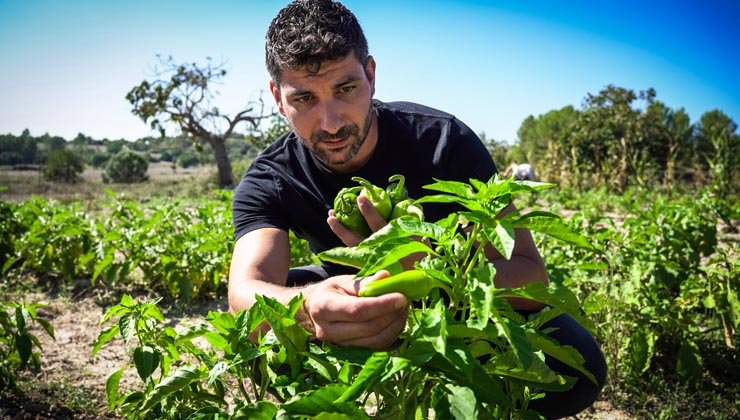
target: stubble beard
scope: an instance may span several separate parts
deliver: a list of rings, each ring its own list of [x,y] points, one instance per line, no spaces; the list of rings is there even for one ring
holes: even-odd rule
[[[309,140],[301,138],[308,147],[311,153],[321,162],[328,165],[342,165],[347,163],[357,156],[369,133],[372,123],[374,109],[371,103],[366,116],[363,127],[361,131],[356,124],[342,126],[334,135],[322,130],[312,133]],[[348,137],[353,141],[346,147],[344,152],[336,152],[330,153],[319,147],[321,143],[326,141],[345,138]]]

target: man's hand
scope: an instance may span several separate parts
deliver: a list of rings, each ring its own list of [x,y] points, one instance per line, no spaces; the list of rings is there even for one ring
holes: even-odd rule
[[[336,217],[332,209],[330,210],[327,220],[328,225],[337,237],[348,247],[353,247],[360,243],[365,238],[343,226]],[[388,222],[382,218],[369,200],[363,196],[357,198],[357,204],[369,227],[374,232],[385,226]]]
[[[392,293],[376,297],[358,297],[357,293],[362,283],[387,277],[389,272],[381,271],[372,276],[356,282],[351,275],[331,277],[306,289],[304,307],[313,325],[314,334],[317,339],[347,346],[357,346],[378,349],[388,348],[395,341],[406,325],[408,310],[408,301],[401,293]]]

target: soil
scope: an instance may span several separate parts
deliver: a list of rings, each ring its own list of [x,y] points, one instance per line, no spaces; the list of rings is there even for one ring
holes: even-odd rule
[[[101,330],[100,321],[106,309],[116,303],[117,299],[110,297],[88,295],[74,298],[44,293],[32,293],[23,295],[27,302],[45,302],[49,305],[39,309],[37,314],[51,322],[54,328],[56,339],[52,339],[37,325],[31,329],[41,342],[43,350],[41,369],[37,372],[25,372],[20,379],[25,393],[21,396],[0,398],[0,419],[114,419],[118,417],[108,412],[106,404],[105,385],[108,376],[121,367],[129,358],[126,346],[120,338],[106,344],[93,358],[91,354],[92,346]],[[227,307],[225,300],[221,303],[212,301],[192,304],[184,311],[171,310],[164,316],[175,329],[202,321],[209,311],[226,311]],[[608,401],[598,401],[593,407],[579,415],[577,419],[607,419],[618,420],[631,418],[623,412],[612,407]],[[133,369],[128,369],[122,378],[120,386],[122,390],[138,384],[140,380]]]

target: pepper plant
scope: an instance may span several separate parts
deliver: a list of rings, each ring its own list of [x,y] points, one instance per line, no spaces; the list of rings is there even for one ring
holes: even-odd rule
[[[549,287],[536,283],[513,289],[499,289],[494,284],[496,269],[483,252],[490,243],[508,260],[513,254],[516,228],[529,229],[584,248],[592,248],[585,238],[573,230],[556,214],[540,211],[523,214],[518,209],[499,218],[514,196],[551,188],[552,184],[516,181],[494,177],[486,183],[474,180],[469,182],[438,181],[424,188],[438,193],[415,200],[416,205],[431,203],[458,204],[462,210],[434,223],[422,221],[412,216],[398,217],[353,248],[335,248],[318,255],[321,259],[360,268],[357,277],[363,277],[385,269],[395,275],[361,291],[362,296],[394,291],[405,293],[412,299],[420,298],[418,305],[413,309],[399,346],[393,351],[376,353],[369,357],[351,388],[335,401],[354,400],[363,405],[371,394],[379,412],[395,417],[403,413],[412,413],[425,418],[432,409],[439,418],[489,416],[496,418],[536,416],[528,407],[528,402],[541,396],[542,391],[569,389],[575,378],[565,377],[551,370],[544,362],[545,355],[561,361],[595,382],[594,376],[583,367],[584,359],[574,348],[559,345],[541,326],[556,316],[567,313],[586,326],[592,325],[581,313],[576,296],[563,286],[556,285]],[[509,303],[510,298],[522,298],[542,302],[547,308],[528,317],[516,312]],[[415,264],[414,271],[401,274],[400,259],[422,252],[426,257]]]
[[[0,394],[6,391],[18,391],[17,375],[19,370],[30,366],[38,370],[41,364],[40,353],[34,349],[42,350],[41,342],[29,329],[31,323],[38,323],[50,337],[55,338],[55,333],[52,325],[44,318],[38,315],[37,309],[45,305],[41,303],[27,303],[23,301],[0,301]]]

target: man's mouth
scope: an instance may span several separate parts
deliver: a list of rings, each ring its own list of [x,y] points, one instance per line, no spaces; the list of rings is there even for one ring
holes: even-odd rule
[[[324,143],[326,144],[327,148],[331,150],[335,150],[343,148],[350,142],[350,137],[348,136],[341,139],[325,140]]]

